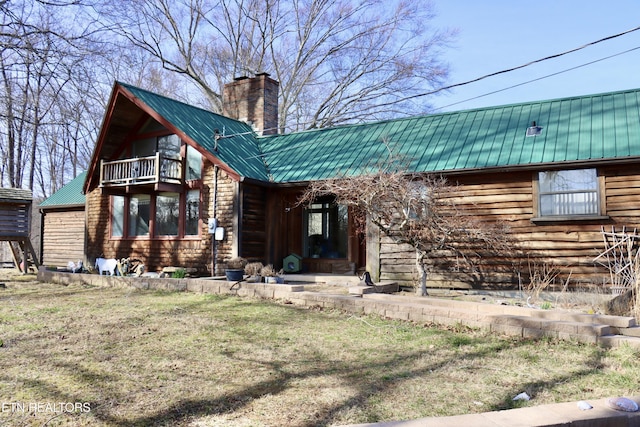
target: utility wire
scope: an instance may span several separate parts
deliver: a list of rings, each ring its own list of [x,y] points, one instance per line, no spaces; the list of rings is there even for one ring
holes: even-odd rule
[[[635,27],[620,33],[605,37],[600,39],[566,51],[535,60],[529,62],[515,67],[510,68],[487,74],[477,78],[463,82],[450,85],[438,88],[431,91],[406,97],[402,100],[407,100],[419,97],[426,96],[457,87],[467,85],[487,78],[521,69],[532,65],[538,63],[563,56],[583,49],[590,46],[625,35],[632,32],[640,30],[640,26]]]
[[[600,39],[566,51],[531,61],[527,63],[514,67],[494,72],[466,81],[445,86],[426,92],[405,97],[402,101],[430,95],[434,94],[457,87],[464,86],[487,78],[521,69],[532,65],[538,63],[563,56],[583,49],[587,47],[631,33],[640,30],[640,25],[631,29],[609,36]],[[442,107],[437,110],[481,97],[486,96],[526,84],[569,71],[623,54],[638,49],[637,47],[629,50],[574,67],[555,73],[492,92]],[[231,135],[225,135],[225,138],[232,137],[241,134],[233,134]],[[379,106],[387,106],[397,102],[381,104]],[[264,131],[279,129],[274,127]]]
[[[507,90],[557,75],[590,65],[599,62],[618,56],[640,49],[640,46],[624,51],[585,63],[534,79],[520,83],[474,97],[443,106],[436,109],[438,110],[462,103],[479,98]],[[296,149],[298,148],[299,144],[294,144],[294,145],[283,148],[277,150],[269,151],[256,155],[245,158],[245,160],[256,158],[264,158],[267,156]],[[451,86],[460,86],[464,84],[469,84],[468,82]],[[483,78],[477,78],[469,82],[474,82]],[[226,137],[235,136],[233,135],[229,135]],[[634,31],[640,28],[639,26],[638,28],[632,31]]]
[[[639,46],[618,53],[576,66],[553,73],[520,83],[500,89],[469,98],[436,108],[435,111],[439,110],[480,98],[511,89],[544,79],[568,72],[580,68],[615,57],[640,49],[640,46]]]

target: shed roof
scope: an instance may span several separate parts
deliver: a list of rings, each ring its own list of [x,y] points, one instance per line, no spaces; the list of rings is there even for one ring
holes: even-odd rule
[[[48,208],[82,206],[85,204],[85,196],[82,191],[84,182],[86,178],[87,173],[85,170],[68,183],[38,205],[41,208]]]
[[[24,202],[31,203],[32,199],[32,192],[29,190],[17,188],[0,188],[0,202],[7,203],[13,203]]]
[[[640,157],[640,89],[601,94],[500,106],[315,130],[260,138],[260,146],[274,182],[310,181],[329,178],[338,173],[359,174],[374,162],[387,160],[390,151],[406,160],[411,172],[451,172],[603,160]],[[526,136],[526,130],[534,122],[542,128],[539,136]]]

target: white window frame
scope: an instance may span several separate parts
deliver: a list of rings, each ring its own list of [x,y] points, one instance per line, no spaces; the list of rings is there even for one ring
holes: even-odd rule
[[[596,168],[581,169],[553,170],[538,172],[538,193],[537,198],[539,218],[573,218],[601,216],[600,181]]]

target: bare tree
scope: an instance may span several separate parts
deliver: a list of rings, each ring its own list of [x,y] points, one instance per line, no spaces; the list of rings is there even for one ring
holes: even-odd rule
[[[311,183],[299,201],[306,205],[323,196],[334,195],[336,203],[352,207],[356,217],[356,223],[363,227],[368,223],[380,230],[397,244],[409,244],[416,252],[416,266],[419,276],[418,294],[427,296],[427,277],[437,258],[444,254],[446,258],[455,258],[459,264],[472,268],[480,262],[484,256],[502,256],[512,248],[507,229],[503,224],[480,222],[455,203],[456,187],[449,184],[444,178],[426,174],[409,174],[392,166],[374,168],[363,174],[355,175],[346,174],[340,177]]]
[[[56,190],[86,166],[98,127],[96,117],[102,117],[103,108],[94,108],[102,102],[96,94],[105,92],[96,81],[100,80],[92,72],[105,49],[103,44],[98,46],[100,31],[91,15],[81,15],[86,6],[77,0],[38,1],[34,2],[17,0],[10,2],[0,2],[0,100],[0,150],[2,154],[2,166],[0,170],[1,185],[30,188],[43,197]]]
[[[187,77],[206,97],[210,108],[220,111],[221,86],[236,77],[258,72],[270,72],[280,83],[279,127],[280,131],[329,126],[420,111],[424,112],[427,106],[407,100],[410,96],[437,86],[447,77],[447,67],[437,58],[454,33],[430,28],[434,10],[429,2],[366,0],[355,2],[343,0],[127,0],[118,2],[104,2],[99,11],[128,42],[156,57],[165,69]]]

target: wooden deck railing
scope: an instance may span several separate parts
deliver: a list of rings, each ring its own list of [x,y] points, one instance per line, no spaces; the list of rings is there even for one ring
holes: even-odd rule
[[[100,176],[100,185],[104,187],[162,183],[167,183],[180,184],[182,181],[182,160],[163,156],[159,153],[153,156],[117,160],[113,161],[101,161]]]

